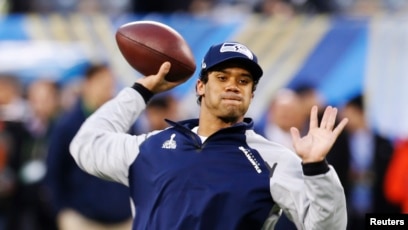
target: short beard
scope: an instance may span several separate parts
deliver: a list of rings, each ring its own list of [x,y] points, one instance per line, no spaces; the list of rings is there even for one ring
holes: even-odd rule
[[[225,123],[229,124],[233,124],[237,123],[239,119],[237,118],[239,117],[220,117],[221,120]]]
[[[236,111],[232,111],[234,112],[231,112],[222,116],[219,116],[219,119],[223,121],[224,123],[229,124],[234,124],[240,121],[241,117],[239,114],[238,116]]]

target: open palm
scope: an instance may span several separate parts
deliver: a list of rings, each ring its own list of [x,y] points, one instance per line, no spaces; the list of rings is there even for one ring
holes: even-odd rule
[[[319,126],[318,115],[318,110],[317,106],[313,106],[311,110],[310,121],[310,125],[309,130],[306,136],[301,137],[298,129],[293,127],[291,129],[291,133],[294,147],[297,154],[302,158],[302,162],[305,163],[318,162],[324,160],[329,151],[335,142],[337,138],[344,128],[348,122],[348,118],[345,118],[335,127],[337,112],[337,108],[329,106],[325,109],[322,119]]]

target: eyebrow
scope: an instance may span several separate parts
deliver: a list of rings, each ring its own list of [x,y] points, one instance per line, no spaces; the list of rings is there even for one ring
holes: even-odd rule
[[[229,73],[232,71],[226,70],[229,68],[224,68],[222,69],[216,69],[212,71],[214,72]],[[248,72],[241,72],[240,75],[246,77],[252,78],[253,80],[253,77],[251,73],[247,70],[246,71]]]

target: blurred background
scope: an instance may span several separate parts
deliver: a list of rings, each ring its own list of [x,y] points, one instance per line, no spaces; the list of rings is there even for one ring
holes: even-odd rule
[[[123,85],[130,85],[138,75],[124,60],[118,50],[114,36],[116,29],[122,24],[136,20],[155,20],[170,25],[182,34],[191,46],[199,67],[202,57],[209,45],[226,40],[236,40],[244,43],[256,53],[265,72],[249,115],[255,118],[260,117],[265,108],[269,98],[281,87],[295,87],[306,83],[316,88],[326,104],[341,106],[348,99],[363,90],[368,94],[367,99],[370,123],[382,133],[396,137],[408,135],[408,109],[402,105],[408,96],[404,89],[407,82],[407,27],[407,1],[403,0],[196,0],[180,0],[170,3],[166,1],[96,0],[58,0],[54,1],[40,0],[27,1],[13,0],[0,0],[0,72],[14,73],[25,83],[40,78],[53,78],[63,85],[72,83],[80,74],[88,61],[105,61],[111,64],[117,77]],[[195,103],[194,88],[195,76],[189,82],[175,90],[179,99]]]
[[[9,86],[0,87],[1,121],[21,121],[25,127],[32,125],[28,91],[29,86],[40,80],[49,80],[56,84],[58,91],[58,113],[69,109],[77,97],[79,85],[90,63],[107,63],[115,76],[118,90],[133,83],[141,75],[128,65],[118,50],[114,36],[117,28],[123,24],[138,20],[154,20],[167,24],[182,34],[192,48],[198,68],[202,57],[210,45],[228,40],[242,42],[255,52],[265,72],[255,92],[255,97],[248,113],[260,127],[267,125],[271,101],[283,88],[298,91],[305,88],[313,90],[313,102],[322,105],[332,105],[343,109],[355,96],[364,95],[364,119],[369,130],[390,140],[394,148],[395,143],[405,142],[408,137],[408,101],[408,61],[408,1],[404,0],[178,0],[174,1],[156,0],[145,1],[137,0],[30,0],[0,0],[0,75],[5,75],[8,82],[16,80]],[[182,114],[179,118],[189,118],[198,115],[195,92],[197,72],[189,81],[170,92]],[[12,191],[12,182],[18,173],[7,170],[7,157],[1,157],[1,137],[0,140],[0,196]],[[12,104],[7,102],[6,91],[14,87],[19,103],[14,103],[14,109],[3,109]],[[135,126],[134,133],[150,130],[147,118],[142,116]],[[5,218],[0,218],[0,230],[5,226]],[[393,199],[392,203],[401,205],[400,200]],[[389,154],[390,161],[394,154]],[[375,178],[384,176],[385,172]]]

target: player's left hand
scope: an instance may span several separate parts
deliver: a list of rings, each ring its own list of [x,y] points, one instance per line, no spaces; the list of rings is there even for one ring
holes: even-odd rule
[[[291,129],[291,133],[294,147],[296,152],[301,158],[303,163],[309,163],[323,161],[339,135],[342,131],[348,122],[347,118],[342,119],[340,123],[335,127],[337,113],[337,109],[330,106],[326,107],[321,121],[319,126],[318,117],[318,110],[317,106],[313,106],[311,110],[310,119],[310,124],[309,131],[306,136],[300,137],[299,129],[292,127]]]

